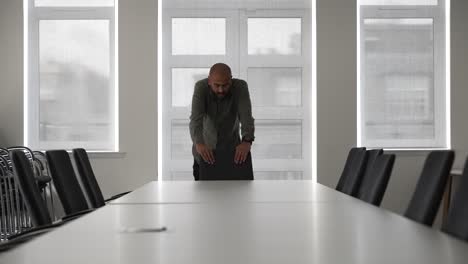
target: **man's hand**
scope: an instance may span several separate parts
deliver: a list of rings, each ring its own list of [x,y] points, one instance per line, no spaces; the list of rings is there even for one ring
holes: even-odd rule
[[[210,164],[214,164],[215,161],[214,156],[212,151],[209,147],[204,144],[203,144],[200,143],[195,145],[197,153],[199,153],[205,162],[209,163]]]
[[[235,155],[234,160],[235,163],[238,164],[244,163],[251,148],[251,143],[247,142],[243,142],[237,146]]]

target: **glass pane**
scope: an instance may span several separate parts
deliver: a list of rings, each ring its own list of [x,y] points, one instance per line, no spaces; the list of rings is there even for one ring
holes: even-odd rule
[[[39,26],[40,40],[40,141],[45,142],[112,142],[113,128],[113,94],[110,82],[110,61],[109,20],[41,20]],[[82,146],[81,143],[66,145],[72,147]]]
[[[301,18],[248,18],[248,55],[297,55],[301,54]]]
[[[438,0],[360,0],[360,4],[363,5],[438,5]]]
[[[51,6],[76,7],[99,6],[114,6],[114,0],[35,0],[35,6]]]
[[[208,77],[209,68],[172,68],[172,107],[186,107],[190,105],[192,98],[194,86],[196,82],[200,80]]]
[[[302,72],[301,68],[248,68],[248,75],[249,91],[251,94],[253,106],[301,106],[302,78]]]
[[[186,159],[193,159],[192,150],[192,143],[189,130],[189,120],[172,120],[171,131],[171,149],[172,153],[171,157],[175,160]]]
[[[303,180],[303,176],[302,171],[255,171],[254,174],[254,179],[257,180]]]
[[[302,124],[301,120],[256,120],[256,139],[252,149],[254,159],[297,159],[302,157]],[[188,121],[184,120],[172,120],[171,135],[172,159],[192,159],[192,145],[188,125]]]
[[[372,139],[429,139],[434,138],[435,131],[434,116],[434,58],[433,25],[432,19],[365,19],[364,24],[364,61],[365,65],[364,72],[365,119],[365,126],[367,138]]]
[[[302,120],[255,120],[255,142],[252,146],[252,154],[254,159],[298,159],[302,158]]]
[[[172,18],[172,55],[224,55],[226,52],[226,18]]]

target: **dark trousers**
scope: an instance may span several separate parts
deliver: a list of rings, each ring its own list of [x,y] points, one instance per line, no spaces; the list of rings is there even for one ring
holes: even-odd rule
[[[194,180],[197,181],[199,180],[199,165],[198,163],[194,158],[193,171]]]

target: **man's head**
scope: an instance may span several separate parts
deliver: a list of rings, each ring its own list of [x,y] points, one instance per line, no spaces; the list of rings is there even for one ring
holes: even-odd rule
[[[229,91],[231,87],[232,81],[232,75],[231,70],[229,66],[223,63],[217,63],[212,66],[210,70],[208,79],[208,83],[212,91],[216,94],[218,98],[223,98]]]

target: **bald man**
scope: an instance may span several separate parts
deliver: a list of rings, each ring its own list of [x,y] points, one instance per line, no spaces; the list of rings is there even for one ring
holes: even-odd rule
[[[200,162],[204,162],[215,165],[216,161],[212,151],[215,149],[235,149],[234,163],[239,164],[244,163],[251,148],[252,143],[254,139],[254,119],[252,115],[252,110],[250,97],[247,84],[244,80],[232,78],[231,68],[227,65],[222,63],[218,63],[211,66],[208,78],[198,81],[195,85],[192,101],[192,109],[190,119],[190,132],[193,143],[193,154],[194,158],[193,173],[195,180],[199,180],[199,166]],[[239,135],[239,124],[242,132]]]

